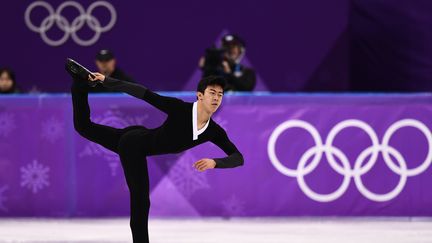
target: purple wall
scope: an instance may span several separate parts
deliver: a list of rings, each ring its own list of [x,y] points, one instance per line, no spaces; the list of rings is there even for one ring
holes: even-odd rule
[[[426,0],[415,0],[411,1],[397,0],[392,1],[382,0],[352,0],[349,25],[350,33],[350,50],[351,60],[350,71],[351,89],[358,91],[428,91],[432,90],[432,7],[432,1]]]
[[[3,3],[0,25],[3,34],[8,32],[9,36],[2,35],[2,51],[0,57],[0,66],[6,65],[16,70],[18,80],[25,91],[35,86],[39,90],[53,92],[68,92],[68,78],[63,70],[64,59],[70,56],[92,67],[95,52],[101,48],[111,48],[117,53],[119,65],[139,81],[155,90],[190,90],[194,85],[187,85],[197,69],[197,63],[205,48],[214,43],[224,31],[237,33],[247,41],[246,59],[257,71],[261,90],[284,91],[317,90],[346,90],[348,77],[347,30],[349,7],[348,0],[334,0],[324,1],[316,0],[294,1],[236,1],[222,0],[215,2],[191,1],[110,1],[115,8],[118,17],[116,23],[112,29],[104,33],[93,46],[82,47],[69,38],[64,45],[52,47],[44,43],[40,35],[27,27],[23,17],[27,7],[35,1],[23,0]],[[35,8],[30,16],[33,22],[40,25],[48,13],[41,8]],[[109,22],[109,12],[99,7],[93,13],[103,26]],[[61,13],[71,23],[79,13],[70,6]],[[60,38],[64,32],[54,25],[47,32],[47,37]],[[85,25],[76,33],[84,39],[92,37],[93,32]],[[55,11],[63,1],[49,1]],[[92,2],[86,1],[79,1],[86,10]]]
[[[16,70],[18,81],[25,92],[31,89],[53,92],[68,92],[68,79],[63,69],[64,58],[70,56],[93,68],[94,53],[101,48],[112,48],[117,54],[120,66],[140,82],[156,90],[193,90],[199,76],[197,63],[205,48],[218,40],[222,33],[237,33],[247,41],[246,63],[256,69],[258,76],[258,90],[285,91],[342,91],[346,90],[363,91],[429,91],[432,87],[432,34],[430,30],[432,25],[432,2],[428,0],[403,1],[367,0],[339,0],[321,1],[317,0],[295,1],[235,1],[221,0],[217,2],[185,1],[109,1],[114,7],[118,18],[112,29],[103,33],[94,45],[84,47],[74,42],[70,36],[62,46],[54,47],[45,44],[40,35],[28,28],[24,19],[26,10],[34,1],[25,0],[4,2],[0,19],[0,26],[4,34],[1,43],[3,48],[0,57],[0,66],[9,66]],[[48,16],[46,10],[36,7],[29,17],[38,26]],[[104,26],[110,21],[110,15],[106,9],[98,8],[92,14]],[[60,14],[65,18],[60,21],[72,23],[78,15],[76,8],[68,7]],[[64,32],[55,24],[46,31],[48,38],[60,39]],[[86,24],[75,33],[84,39],[90,39],[94,33]],[[56,10],[64,1],[49,0],[50,5]],[[85,11],[94,2],[80,1]]]

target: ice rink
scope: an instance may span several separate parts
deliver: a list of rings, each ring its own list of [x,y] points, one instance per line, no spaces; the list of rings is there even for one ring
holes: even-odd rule
[[[208,220],[182,219],[151,219],[150,224],[150,242],[155,243],[280,243],[284,242],[295,243],[299,242],[304,243],[321,242],[335,243],[344,242],[348,243],[380,242],[399,243],[432,242],[432,218],[291,218],[223,219],[213,218]],[[103,219],[52,219],[2,218],[0,222],[0,242],[131,242],[127,218]]]

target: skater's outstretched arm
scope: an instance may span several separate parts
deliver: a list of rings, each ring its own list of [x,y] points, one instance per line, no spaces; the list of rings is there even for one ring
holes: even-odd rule
[[[163,96],[156,93],[150,90],[146,87],[140,84],[128,82],[121,80],[109,77],[105,77],[104,75],[97,73],[92,73],[96,76],[96,80],[101,80],[104,87],[112,91],[123,92],[140,99],[144,100],[148,103],[160,110],[166,113],[169,113],[173,111],[178,110],[179,105],[183,104],[185,102],[180,99],[173,97]],[[103,77],[99,76],[102,75]]]
[[[226,133],[224,129],[218,126],[218,136],[216,136],[210,141],[219,147],[229,156],[226,157],[220,158],[216,158],[212,159],[216,162],[216,164],[215,168],[231,168],[243,165],[244,161],[242,154],[239,151],[235,145],[231,142]]]

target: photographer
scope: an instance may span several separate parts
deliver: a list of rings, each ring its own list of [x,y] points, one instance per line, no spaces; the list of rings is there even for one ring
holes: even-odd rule
[[[211,76],[212,75],[223,76],[227,81],[227,86],[225,87],[225,91],[253,91],[256,83],[256,78],[255,71],[240,64],[241,60],[245,53],[245,43],[238,36],[232,35],[225,35],[222,39],[221,48],[211,47],[206,49],[206,55],[200,59],[199,65],[203,72],[203,77]]]
[[[132,78],[121,69],[117,66],[117,61],[115,57],[113,52],[111,50],[103,49],[96,54],[95,62],[98,70],[98,71],[106,76],[113,78],[122,80],[133,83],[136,83],[134,79]],[[102,93],[103,92],[115,92],[106,88],[101,85],[97,85],[90,90],[90,92]]]

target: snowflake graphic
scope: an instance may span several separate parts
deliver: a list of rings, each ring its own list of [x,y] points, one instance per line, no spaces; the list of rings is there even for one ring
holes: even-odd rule
[[[244,202],[240,200],[237,196],[233,195],[231,197],[221,202],[224,210],[224,213],[229,216],[238,216],[243,215],[245,214],[244,203]]]
[[[117,175],[118,168],[120,165],[120,163],[118,155],[95,143],[91,143],[89,142],[85,148],[79,153],[79,157],[90,156],[99,156],[103,157],[107,162],[108,160],[108,165],[111,171],[111,176],[114,176],[113,177]]]
[[[92,120],[97,124],[101,124],[117,128],[123,128],[132,125],[137,125],[142,124],[148,118],[148,114],[141,116],[133,116],[135,117],[128,116],[117,110],[109,110],[101,116],[96,117]],[[111,171],[111,176],[116,176],[120,164],[119,160],[118,155],[107,149],[98,144],[89,141],[85,148],[81,151],[79,155],[80,157],[87,156],[100,156],[109,162],[108,165]]]
[[[0,211],[2,211],[7,212],[8,210],[5,205],[6,200],[7,202],[7,197],[5,195],[5,191],[8,190],[8,186],[6,185],[1,187],[0,188]]]
[[[177,163],[173,166],[168,175],[173,185],[175,185],[186,198],[190,198],[197,190],[210,188],[209,184],[207,180],[205,172],[198,172],[192,167],[193,163],[197,161],[196,157],[191,154],[193,153],[187,151],[175,162]]]
[[[14,115],[10,113],[1,113],[0,116],[0,136],[7,137],[16,127],[15,122]]]
[[[42,127],[42,132],[41,136],[45,139],[52,143],[56,142],[59,139],[64,136],[64,126],[62,122],[61,122],[57,119],[53,117],[51,117],[51,118],[43,122]]]
[[[49,174],[50,168],[39,163],[38,162],[37,160],[33,160],[33,162],[21,167],[20,169],[21,171],[21,185],[22,187],[26,187],[31,190],[34,194],[45,187],[50,185],[48,179],[49,181]]]

